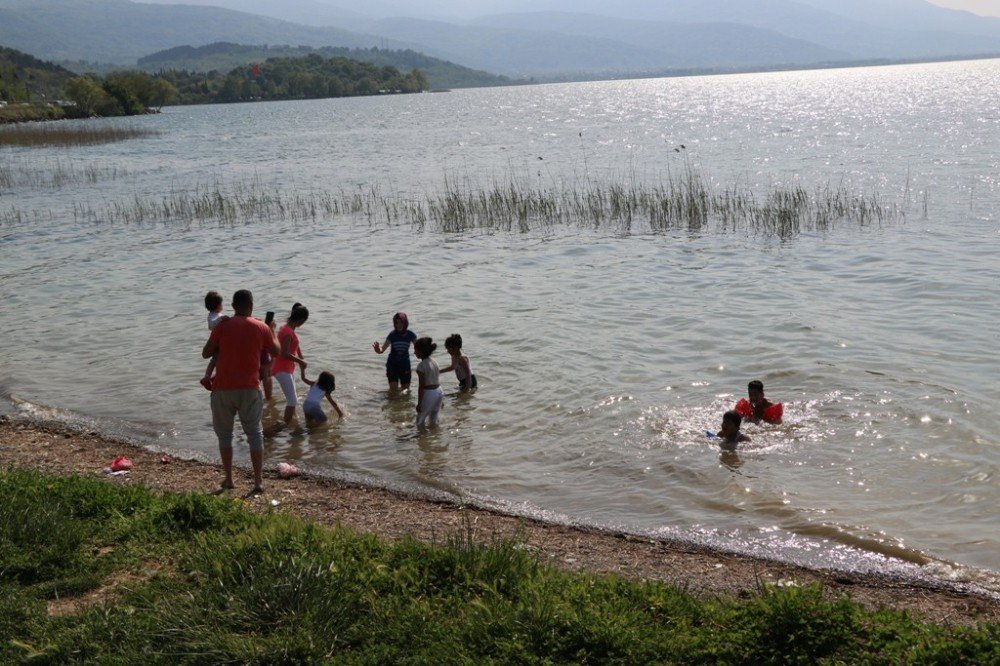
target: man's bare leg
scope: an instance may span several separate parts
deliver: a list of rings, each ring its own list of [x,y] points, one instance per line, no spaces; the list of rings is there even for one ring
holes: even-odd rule
[[[222,462],[224,477],[222,484],[222,489],[230,489],[234,488],[232,474],[233,448],[220,448],[220,455]]]

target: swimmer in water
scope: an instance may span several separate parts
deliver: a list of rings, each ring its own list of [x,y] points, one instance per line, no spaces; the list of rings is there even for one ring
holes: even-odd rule
[[[748,400],[742,400],[737,403],[736,409],[742,417],[753,423],[758,423],[762,421],[772,424],[782,424],[783,406],[779,403],[773,403],[765,397],[763,383],[759,380],[754,380],[748,383]]]
[[[742,421],[742,417],[738,412],[731,410],[723,414],[721,429],[716,435],[721,440],[720,444],[724,449],[733,450],[741,443],[746,443],[751,441],[749,437],[740,431]]]

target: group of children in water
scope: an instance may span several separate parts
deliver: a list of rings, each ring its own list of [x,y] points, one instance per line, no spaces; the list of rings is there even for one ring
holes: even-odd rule
[[[468,392],[477,388],[477,380],[472,372],[470,360],[462,351],[462,337],[455,333],[444,341],[452,362],[442,369],[431,357],[437,346],[430,337],[419,337],[410,329],[407,313],[397,312],[393,317],[393,328],[382,343],[372,342],[372,349],[379,354],[389,353],[386,362],[386,375],[390,391],[408,391],[412,380],[410,345],[419,361],[416,370],[418,381],[416,422],[418,426],[437,426],[444,395],[440,387],[440,373],[454,371],[459,383],[459,392]],[[298,365],[301,380],[310,387],[302,406],[307,425],[318,425],[328,420],[321,404],[325,399],[341,419],[344,411],[332,396],[336,386],[334,373],[327,371],[320,372],[315,381],[308,379],[305,373],[307,364],[302,354],[296,330],[309,319],[308,308],[295,302],[285,323],[276,334],[281,353],[275,359],[265,350],[261,352],[260,373],[265,398],[270,400],[272,392],[272,379],[278,383],[286,400],[284,423],[289,424],[293,418],[298,403],[294,373]],[[723,448],[734,449],[738,444],[749,442],[750,438],[740,430],[743,421],[781,424],[783,404],[770,402],[765,396],[763,382],[755,380],[748,383],[748,398],[739,400],[733,409],[723,414],[721,429],[717,432],[705,431],[710,438],[718,438]],[[208,311],[208,327],[211,331],[224,319],[222,295],[212,290],[205,296],[205,306]],[[201,384],[211,391],[215,357],[209,361]],[[265,321],[275,331],[274,312],[268,312]]]
[[[444,343],[452,362],[442,369],[431,357],[437,346],[430,337],[419,337],[409,329],[408,316],[403,312],[397,312],[393,318],[393,327],[383,343],[373,342],[372,347],[378,355],[390,351],[385,368],[390,391],[409,391],[412,375],[409,349],[412,344],[416,356],[420,361],[416,369],[418,380],[417,403],[417,426],[437,426],[444,395],[440,387],[440,373],[454,371],[459,383],[459,392],[468,392],[477,388],[477,379],[472,372],[470,360],[462,351],[462,337],[457,334],[450,335]],[[309,319],[308,308],[295,302],[285,324],[276,332],[280,353],[274,359],[265,349],[260,352],[260,376],[265,398],[270,400],[272,392],[272,379],[278,383],[286,400],[283,422],[286,426],[293,420],[298,402],[294,373],[297,365],[301,380],[310,387],[302,406],[307,425],[318,425],[328,420],[321,404],[325,399],[340,418],[344,416],[343,410],[332,396],[336,385],[334,373],[327,371],[320,372],[315,380],[307,379],[305,372],[307,364],[302,354],[296,330]],[[223,314],[223,298],[218,292],[210,291],[205,297],[205,306],[208,311],[208,328],[212,330],[227,317]],[[213,356],[200,383],[211,391],[215,360]],[[269,311],[264,321],[274,332],[275,328],[274,313]]]

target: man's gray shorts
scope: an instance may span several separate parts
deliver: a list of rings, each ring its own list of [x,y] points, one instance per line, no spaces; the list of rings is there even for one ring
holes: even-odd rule
[[[214,430],[218,438],[220,449],[231,449],[235,417],[238,414],[251,451],[260,451],[263,447],[262,417],[263,405],[263,396],[259,389],[240,389],[232,390],[212,391],[211,404]]]

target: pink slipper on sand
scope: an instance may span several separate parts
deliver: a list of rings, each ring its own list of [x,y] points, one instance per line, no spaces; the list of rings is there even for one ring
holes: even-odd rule
[[[131,470],[133,466],[132,461],[123,456],[118,456],[110,463],[109,467],[112,472],[115,472]]]

